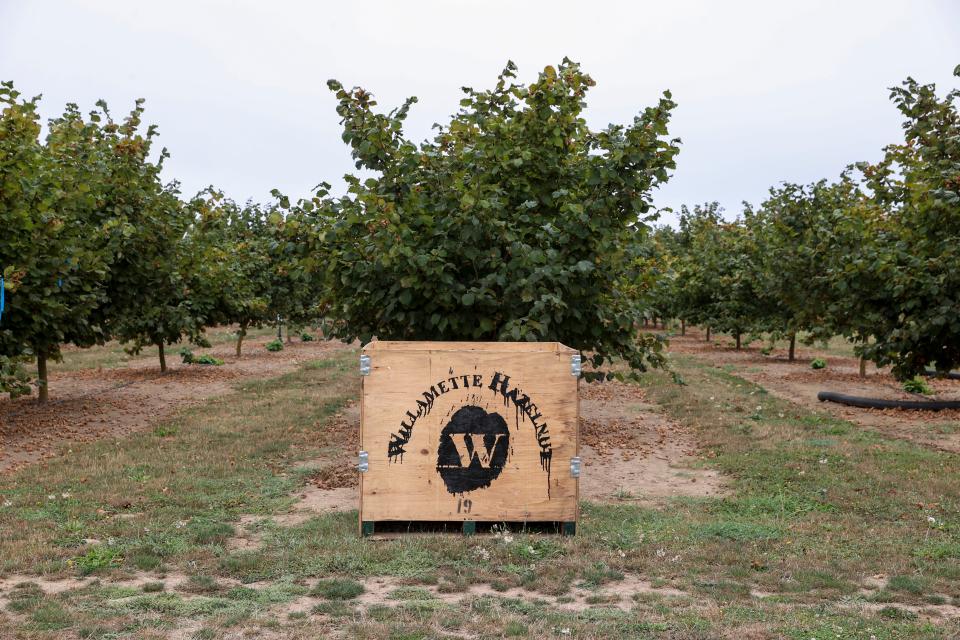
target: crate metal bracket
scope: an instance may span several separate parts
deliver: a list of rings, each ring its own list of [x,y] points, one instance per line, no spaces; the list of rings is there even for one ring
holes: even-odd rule
[[[369,457],[368,452],[364,451],[360,451],[358,455],[358,470],[360,473],[364,473],[368,471],[369,467]]]
[[[571,458],[570,463],[570,473],[571,477],[575,478],[579,478],[581,474],[581,459],[579,456]]]
[[[368,354],[364,354],[360,356],[360,376],[366,376],[370,375],[371,371],[371,358]]]
[[[582,368],[581,363],[581,357],[579,354],[571,355],[571,375],[576,377],[580,377]]]

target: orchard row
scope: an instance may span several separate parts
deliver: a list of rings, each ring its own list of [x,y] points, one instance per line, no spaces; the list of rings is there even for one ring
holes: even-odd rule
[[[281,315],[293,324],[307,322],[317,315],[317,287],[301,266],[310,243],[304,236],[314,226],[302,223],[296,213],[286,217],[274,207],[238,206],[211,188],[185,201],[174,184],[164,184],[159,177],[167,150],[150,156],[157,130],[141,127],[142,104],[117,123],[102,102],[85,118],[74,105],[48,123],[46,137],[42,140],[36,99],[23,99],[8,82],[0,90],[3,113],[0,122],[0,264],[4,282],[5,306],[0,321],[0,388],[15,394],[30,391],[23,361],[36,359],[41,400],[47,399],[47,361],[59,358],[64,343],[85,347],[118,338],[134,353],[151,344],[159,349],[161,368],[166,369],[164,347],[184,339],[202,344],[204,327],[235,322],[240,328],[237,353],[246,330]]]
[[[934,87],[908,80],[890,94],[903,116],[904,140],[887,146],[880,162],[852,164],[836,181],[822,181],[808,185],[784,184],[770,190],[768,199],[757,208],[747,206],[735,223],[724,222],[716,203],[682,210],[679,229],[659,228],[651,238],[652,263],[663,272],[652,288],[654,315],[679,318],[734,335],[739,348],[742,335],[766,333],[791,340],[790,359],[798,332],[811,339],[846,336],[864,359],[891,366],[898,377],[907,378],[932,367],[943,372],[960,365],[960,116],[957,109],[959,90],[939,97]]]
[[[667,135],[674,103],[669,92],[626,124],[591,131],[582,115],[593,79],[567,59],[528,85],[516,83],[516,67],[510,62],[489,91],[465,88],[460,110],[427,141],[418,144],[405,137],[402,127],[415,98],[386,113],[378,112],[372,94],[331,81],[346,143],[366,179],[347,175],[347,193],[333,198],[322,184],[311,197],[294,202],[275,191],[271,205],[237,205],[212,188],[186,199],[160,176],[167,150],[151,153],[157,130],[142,125],[142,103],[121,121],[114,121],[104,103],[85,116],[72,104],[42,132],[36,99],[23,99],[9,82],[0,87],[0,264],[6,301],[0,320],[0,389],[18,394],[29,389],[24,363],[36,359],[41,399],[46,397],[46,362],[58,358],[63,344],[85,347],[117,338],[132,351],[155,345],[163,367],[164,347],[185,340],[202,344],[204,328],[229,322],[239,325],[238,355],[245,330],[281,316],[294,326],[328,318],[327,335],[343,339],[472,340],[558,340],[590,354],[588,377],[611,376],[605,365],[621,359],[635,372],[664,364],[661,339],[634,331],[645,316],[675,317],[739,335],[766,332],[789,337],[843,335],[856,342],[864,356],[907,376],[930,364],[945,370],[960,362],[960,139],[955,91],[940,98],[932,87],[909,80],[892,95],[905,118],[903,143],[889,146],[881,162],[853,166],[836,181],[777,187],[763,204],[728,224],[715,204],[684,209],[679,230],[654,227],[653,191],[669,179],[681,142]]]

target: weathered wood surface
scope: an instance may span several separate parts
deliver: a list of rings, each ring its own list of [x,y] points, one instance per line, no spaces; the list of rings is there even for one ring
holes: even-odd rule
[[[571,356],[578,352],[558,343],[482,343],[374,342],[362,350],[371,357],[371,374],[362,378],[361,449],[369,453],[369,470],[361,475],[360,521],[576,521],[577,514],[578,481],[570,476],[570,459],[578,454],[578,377],[571,375]]]

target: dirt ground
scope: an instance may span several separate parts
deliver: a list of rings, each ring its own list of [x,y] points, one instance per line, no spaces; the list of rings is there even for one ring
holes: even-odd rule
[[[859,377],[859,363],[856,358],[830,355],[813,347],[798,344],[795,362],[789,362],[785,350],[778,350],[766,356],[760,353],[764,343],[755,342],[738,351],[728,345],[728,338],[722,337],[706,343],[703,332],[690,328],[685,336],[675,336],[670,339],[669,352],[677,354],[693,354],[717,366],[734,366],[736,374],[763,387],[772,394],[811,409],[825,411],[856,424],[878,430],[885,435],[952,452],[960,452],[960,411],[926,411],[861,409],[817,400],[817,392],[828,391],[874,398],[913,400],[931,399],[924,396],[907,393],[887,369],[879,369],[868,363],[866,378]],[[934,398],[942,400],[960,400],[960,380],[927,379],[928,383],[935,393]],[[823,358],[827,364],[826,368],[817,370],[810,368],[812,358]]]
[[[210,398],[228,393],[239,383],[248,380],[274,377],[293,371],[305,362],[318,359],[331,350],[346,348],[342,343],[323,341],[288,343],[281,352],[269,352],[263,347],[272,337],[245,340],[242,358],[236,359],[233,344],[224,344],[204,351],[224,360],[224,366],[184,365],[178,356],[168,354],[168,371],[161,375],[156,358],[137,359],[125,367],[54,372],[50,376],[50,403],[40,406],[33,395],[14,400],[0,400],[0,472],[7,472],[27,464],[47,459],[69,449],[70,444],[121,436],[153,426],[177,409],[201,403]]]
[[[698,466],[700,460],[694,435],[658,411],[656,406],[647,402],[640,387],[614,381],[600,384],[585,384],[581,386],[581,456],[585,464],[580,483],[580,498],[598,502],[625,501],[654,502],[674,496],[704,496],[715,495],[723,491],[723,479],[715,470]]]

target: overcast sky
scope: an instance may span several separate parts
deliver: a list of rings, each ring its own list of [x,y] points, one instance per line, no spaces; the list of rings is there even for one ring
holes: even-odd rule
[[[342,175],[353,170],[348,148],[342,142],[328,77],[373,91],[382,107],[390,110],[410,94],[420,97],[407,122],[407,135],[417,141],[429,136],[431,123],[446,120],[457,108],[461,86],[490,87],[509,58],[519,64],[519,81],[532,82],[540,69],[567,56],[579,62],[598,84],[588,95],[587,121],[594,127],[627,122],[668,88],[679,104],[670,133],[683,139],[675,176],[654,198],[660,207],[719,200],[732,218],[743,200],[757,202],[779,181],[805,182],[837,175],[849,161],[876,159],[883,145],[898,139],[900,120],[886,89],[909,75],[945,90],[958,84],[950,72],[960,61],[960,2],[817,2],[631,2],[367,1],[361,2],[93,1],[0,0],[0,79],[12,80],[25,95],[43,94],[43,117],[58,115],[66,102],[76,102],[87,112],[98,98],[106,99],[117,117],[129,109],[137,97],[146,98],[146,121],[160,125],[160,142],[171,151],[165,177],[180,180],[186,195],[212,183],[237,200],[267,200],[273,187],[297,198],[323,180],[342,190]]]

